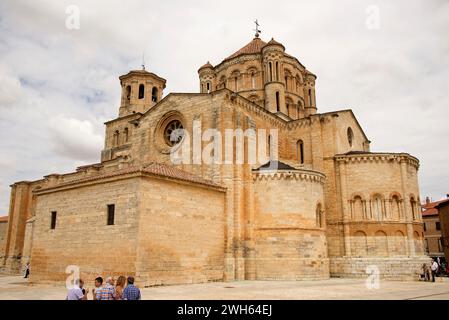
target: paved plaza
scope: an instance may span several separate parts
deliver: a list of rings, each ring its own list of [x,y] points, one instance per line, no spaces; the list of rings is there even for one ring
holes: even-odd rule
[[[340,279],[334,278],[329,280],[313,281],[252,281],[230,282],[215,282],[211,283],[152,287],[142,289],[142,297],[147,300],[192,299],[310,299],[389,299],[399,300],[406,299],[426,299],[449,300],[449,282],[441,279],[434,283],[428,282],[418,282],[380,281],[380,289],[368,289],[365,284],[365,280],[359,279]],[[29,284],[27,280],[19,276],[0,276],[0,300],[10,299],[17,300],[35,300],[39,299],[48,300],[61,300],[65,298],[66,292],[64,285],[46,284]]]

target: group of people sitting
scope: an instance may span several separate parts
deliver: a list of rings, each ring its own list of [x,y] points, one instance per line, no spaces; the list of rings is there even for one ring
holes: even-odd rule
[[[123,276],[119,276],[116,282],[113,277],[109,277],[106,279],[106,283],[103,287],[103,278],[98,276],[95,280],[95,287],[92,291],[92,300],[140,300],[141,296],[140,289],[134,285],[134,277],[130,276],[127,279]],[[89,289],[84,289],[84,281],[81,279],[75,279],[73,287],[69,289],[66,300],[88,300]]]

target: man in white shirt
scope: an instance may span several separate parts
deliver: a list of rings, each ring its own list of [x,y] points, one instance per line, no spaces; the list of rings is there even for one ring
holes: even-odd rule
[[[435,282],[435,276],[438,270],[439,265],[438,264],[434,259],[433,262],[431,266],[432,276],[432,282]]]
[[[72,288],[68,290],[68,294],[67,295],[66,300],[87,300],[87,296],[88,290],[85,290],[85,294],[83,294],[83,292],[79,285],[82,280],[80,279],[76,279]]]

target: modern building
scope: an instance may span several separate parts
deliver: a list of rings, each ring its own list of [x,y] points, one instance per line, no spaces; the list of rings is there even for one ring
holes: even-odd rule
[[[426,196],[426,202],[422,204],[422,217],[424,225],[424,239],[425,249],[427,253],[431,258],[440,259],[444,259],[443,240],[441,229],[441,225],[439,213],[437,206],[442,203],[449,202],[449,199],[438,201],[432,202],[430,198]]]
[[[443,250],[444,254],[445,260],[447,263],[449,260],[449,194],[447,199],[439,202],[435,207],[439,214],[441,237],[441,246]]]

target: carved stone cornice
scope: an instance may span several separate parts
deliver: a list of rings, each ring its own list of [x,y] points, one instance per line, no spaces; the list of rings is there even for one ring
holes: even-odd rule
[[[314,182],[324,184],[325,180],[325,175],[321,172],[310,170],[262,170],[253,172],[253,181],[258,181],[281,180],[299,180],[303,181]]]
[[[363,162],[365,163],[369,162],[386,163],[405,163],[418,169],[419,167],[419,160],[409,154],[405,153],[375,153],[368,152],[364,153],[350,154],[335,155],[334,159],[338,162],[351,163],[359,163]]]

